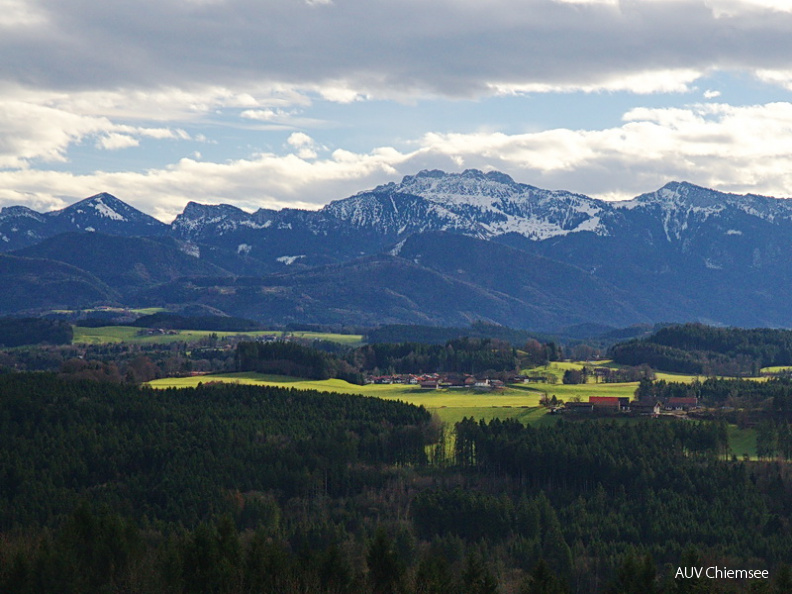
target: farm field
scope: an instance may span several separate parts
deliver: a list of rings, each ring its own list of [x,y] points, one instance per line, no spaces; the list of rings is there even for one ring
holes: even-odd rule
[[[522,370],[522,374],[552,376],[556,378],[557,384],[561,384],[564,372],[569,369],[581,370],[584,366],[601,367],[608,367],[616,370],[622,366],[609,360],[600,360],[602,361],[552,362],[546,366],[527,369]],[[665,372],[658,371],[654,373],[657,380],[664,380],[668,382],[677,382],[690,383],[696,380],[705,380],[707,376]],[[792,370],[792,366],[788,367],[768,367],[761,369],[761,373],[775,373],[786,370]],[[766,381],[766,376],[744,378],[758,381]],[[632,385],[637,386],[637,382],[632,382],[628,384],[611,384],[614,385]],[[591,382],[587,384],[580,384],[587,386],[602,385]],[[541,384],[546,386],[552,384]]]
[[[509,386],[502,391],[494,393],[463,389],[423,390],[413,386],[393,384],[372,384],[361,386],[337,379],[323,380],[314,380],[249,372],[240,372],[178,378],[165,378],[148,382],[150,386],[162,389],[174,387],[194,387],[201,383],[218,381],[233,383],[267,385],[299,389],[362,395],[387,399],[399,400],[424,407],[436,414],[443,423],[451,426],[467,417],[488,421],[495,419],[516,419],[523,423],[536,426],[555,422],[561,417],[550,414],[539,403],[545,393],[563,400],[578,396],[583,400],[591,396],[632,396],[638,383],[608,384],[588,384],[570,385],[541,383]],[[740,429],[731,424],[728,429],[729,443],[733,454],[740,458],[746,455],[752,459],[756,459],[756,434],[754,429]],[[636,419],[623,419],[627,423]]]
[[[540,422],[546,411],[538,405],[543,393],[520,386],[511,386],[499,392],[484,392],[468,389],[423,390],[413,386],[393,384],[372,384],[360,386],[336,379],[324,380],[314,380],[244,372],[177,378],[167,378],[151,381],[148,385],[157,388],[182,387],[193,387],[201,383],[216,381],[288,387],[299,389],[356,394],[403,401],[415,405],[421,405],[436,413],[443,422],[452,424],[472,415],[475,419],[517,418],[525,422]]]
[[[792,366],[773,366],[769,367],[765,367],[761,369],[761,373],[779,373],[783,372],[792,371]]]
[[[104,312],[125,313],[132,313],[142,315],[151,315],[158,313],[165,312],[167,309],[160,307],[135,308],[103,307],[99,308],[92,308],[76,310],[60,309],[51,311],[51,313],[67,314],[88,313]]]
[[[156,344],[168,344],[176,342],[196,342],[213,334],[222,339],[231,336],[248,336],[253,337],[270,335],[283,336],[283,331],[226,332],[202,330],[175,330],[173,334],[140,334],[141,328],[128,326],[109,326],[92,328],[75,326],[73,344],[102,344],[126,342]],[[302,331],[288,333],[297,337],[310,339],[325,340],[351,346],[362,344],[362,336]]]

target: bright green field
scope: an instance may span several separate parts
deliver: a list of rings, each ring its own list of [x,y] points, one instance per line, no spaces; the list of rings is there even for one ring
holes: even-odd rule
[[[538,404],[545,390],[565,400],[577,395],[584,401],[589,395],[610,396],[632,396],[637,383],[616,384],[554,385],[542,384],[512,385],[500,392],[483,392],[466,389],[423,390],[412,386],[371,384],[363,386],[354,385],[342,380],[311,380],[282,376],[243,372],[179,378],[166,378],[149,382],[154,388],[183,387],[194,387],[201,383],[217,381],[246,384],[279,386],[300,389],[363,395],[403,401],[416,405],[422,405],[437,415],[441,421],[451,426],[467,417],[486,420],[514,418],[525,424],[540,425],[557,422],[559,416],[547,414],[547,410]],[[732,424],[728,429],[729,442],[733,454],[741,458],[746,454],[752,459],[756,459],[756,434],[754,429],[739,429]]]
[[[166,378],[149,382],[151,386],[158,388],[177,387],[193,387],[199,384],[213,381],[234,382],[245,384],[266,385],[371,396],[387,399],[399,400],[416,405],[421,405],[438,414],[442,421],[453,424],[463,418],[472,416],[477,419],[508,418],[515,417],[527,422],[537,422],[546,412],[539,405],[540,393],[520,386],[509,387],[499,392],[484,392],[467,389],[424,390],[413,386],[401,385],[371,384],[363,386],[354,385],[342,380],[312,380],[244,372],[179,378]]]
[[[92,308],[77,310],[70,310],[64,309],[56,310],[52,310],[52,313],[68,314],[104,312],[131,313],[142,315],[152,315],[156,313],[165,312],[167,309],[160,307],[138,308],[128,308],[106,307],[104,308]]]
[[[765,367],[761,369],[761,373],[778,373],[792,370],[792,366],[772,366],[770,367]]]
[[[202,338],[215,334],[219,338],[243,335],[253,337],[269,335],[281,336],[284,332],[278,331],[229,332],[220,332],[200,330],[176,330],[175,334],[155,335],[139,335],[141,328],[122,326],[113,326],[90,328],[75,326],[73,343],[92,344],[100,344],[126,342],[165,344],[177,342],[196,342]],[[302,338],[325,340],[353,346],[362,344],[362,336],[326,333],[308,332],[290,332],[291,335]]]

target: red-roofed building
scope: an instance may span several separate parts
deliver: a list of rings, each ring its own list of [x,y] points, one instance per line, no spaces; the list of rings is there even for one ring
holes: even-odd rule
[[[609,407],[618,409],[620,406],[619,397],[601,397],[593,396],[589,398],[589,403],[597,407]]]
[[[615,410],[629,410],[629,398],[623,397],[590,396],[589,399],[589,403],[595,407],[604,409],[611,408]]]
[[[688,410],[698,408],[698,399],[695,397],[670,397],[667,402],[667,408],[674,410]]]

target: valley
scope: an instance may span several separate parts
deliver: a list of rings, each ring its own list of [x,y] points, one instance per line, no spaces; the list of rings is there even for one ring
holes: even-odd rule
[[[786,199],[726,194],[679,181],[620,203],[518,183],[505,174],[470,169],[458,174],[429,170],[330,203],[316,211],[289,209],[248,212],[232,206],[189,203],[172,223],[160,222],[106,193],[49,214],[18,206],[0,210],[0,548],[0,590],[17,592],[82,591],[344,593],[512,592],[677,594],[687,587],[673,568],[705,562],[767,570],[773,578],[762,584],[718,579],[700,582],[696,591],[724,594],[787,591],[792,533],[792,330],[788,296],[792,281],[792,205]]]

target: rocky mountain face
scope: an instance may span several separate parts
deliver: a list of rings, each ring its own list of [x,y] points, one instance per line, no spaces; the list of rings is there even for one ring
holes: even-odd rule
[[[119,297],[127,303],[152,305],[198,303],[227,312],[271,321],[441,323],[455,324],[482,319],[507,325],[544,330],[572,324],[591,323],[625,326],[636,323],[691,321],[747,326],[792,326],[792,311],[786,300],[792,285],[792,200],[760,196],[737,196],[676,181],[625,202],[606,202],[570,192],[545,190],[516,182],[503,173],[469,170],[456,174],[427,170],[332,203],[317,211],[261,209],[252,214],[230,205],[202,205],[193,202],[168,226],[106,194],[100,194],[53,213],[38,213],[20,205],[0,210],[0,251],[21,250],[16,255],[69,263],[91,273],[115,289],[118,277],[125,279]],[[100,235],[151,239],[125,243],[124,267],[136,272],[116,272],[98,256],[92,264],[90,251]],[[76,239],[50,240],[68,232],[97,234],[78,251]]]

